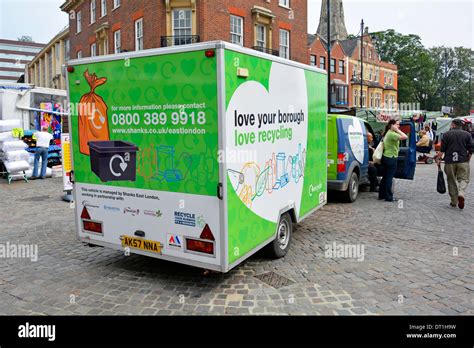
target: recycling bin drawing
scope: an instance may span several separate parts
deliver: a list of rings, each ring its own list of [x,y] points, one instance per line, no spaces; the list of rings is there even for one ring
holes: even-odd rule
[[[91,167],[92,171],[100,178],[102,182],[123,181],[127,181],[136,182],[136,155],[139,150],[137,146],[129,142],[121,141],[98,141],[96,142],[89,142]]]

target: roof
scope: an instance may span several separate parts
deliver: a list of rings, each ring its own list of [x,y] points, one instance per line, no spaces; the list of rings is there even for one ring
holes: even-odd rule
[[[348,56],[352,56],[353,53],[358,44],[358,39],[349,39],[351,40],[346,40],[340,41],[340,43],[344,51]]]
[[[321,44],[322,44],[324,49],[327,51],[328,49],[327,43],[325,39],[319,35],[318,34],[312,35],[314,34],[308,34],[308,47],[309,47],[318,39],[320,40]]]

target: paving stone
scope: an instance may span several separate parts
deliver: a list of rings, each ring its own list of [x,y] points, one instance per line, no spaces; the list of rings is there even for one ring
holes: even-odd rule
[[[473,185],[469,185],[466,210],[447,209],[446,195],[441,197],[432,189],[436,183],[433,166],[418,166],[415,181],[396,181],[396,195],[404,200],[404,207],[381,205],[374,193],[361,193],[356,203],[349,205],[334,201],[299,224],[293,236],[292,247],[284,259],[268,260],[256,255],[225,275],[215,274],[203,276],[203,270],[135,255],[126,258],[121,252],[105,248],[88,248],[76,240],[73,210],[58,198],[62,195],[62,179],[51,179],[27,183],[17,182],[7,185],[0,179],[0,201],[13,203],[18,209],[0,209],[2,228],[0,243],[37,244],[41,254],[37,262],[18,259],[7,259],[0,261],[0,314],[79,315],[115,315],[120,314],[159,315],[188,315],[192,314],[231,315],[314,314],[323,315],[473,315],[474,275],[469,271],[472,267],[474,204]],[[363,263],[352,259],[333,259],[324,257],[324,246],[334,243],[364,245],[366,254]],[[288,287],[275,289],[257,280],[254,276],[272,271],[297,283]],[[44,215],[44,207],[26,198],[47,195],[51,197],[47,202],[48,210],[56,213]],[[453,246],[459,247],[459,256],[453,256]],[[70,295],[75,295],[76,304],[70,302]],[[403,303],[398,303],[398,295],[403,295]],[[179,301],[184,295],[184,304]]]

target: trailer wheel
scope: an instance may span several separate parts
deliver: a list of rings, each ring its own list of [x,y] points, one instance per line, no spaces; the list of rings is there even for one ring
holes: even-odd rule
[[[278,226],[277,231],[277,235],[274,241],[267,246],[265,251],[267,255],[271,258],[277,259],[284,257],[287,253],[290,247],[292,237],[293,229],[293,223],[291,217],[287,212],[281,216]]]
[[[349,182],[348,189],[343,193],[344,199],[346,202],[351,203],[355,202],[357,199],[359,191],[359,180],[358,176],[356,172],[352,172]]]

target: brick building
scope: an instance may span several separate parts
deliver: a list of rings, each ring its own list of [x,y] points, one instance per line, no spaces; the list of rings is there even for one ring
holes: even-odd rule
[[[332,106],[340,108],[357,108],[382,109],[392,110],[397,108],[398,96],[398,69],[396,65],[381,61],[374,44],[369,34],[365,33],[363,43],[363,72],[362,95],[361,91],[361,38],[348,39],[347,31],[345,27],[342,0],[331,0],[332,17],[331,28],[331,61],[328,65],[331,69],[331,78]],[[315,65],[327,70],[328,48],[327,42],[326,1],[322,1],[321,16],[317,35],[308,35],[308,58],[311,65]]]
[[[336,40],[332,42],[331,51],[331,61],[328,63],[328,53],[326,40],[318,35],[309,35],[308,40],[308,44],[310,65],[317,66],[325,70],[327,70],[329,66],[331,73],[331,79],[332,105],[340,107],[349,107],[350,103],[348,99],[349,91],[348,92],[349,82],[347,68],[348,66],[349,58],[346,54],[340,41]]]
[[[60,8],[69,14],[71,56],[76,58],[177,45],[216,40],[223,40],[304,63],[308,63],[307,48],[307,0],[130,0],[67,0]]]

